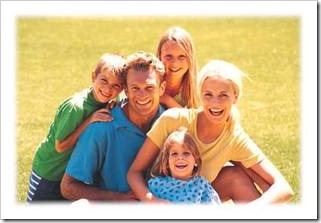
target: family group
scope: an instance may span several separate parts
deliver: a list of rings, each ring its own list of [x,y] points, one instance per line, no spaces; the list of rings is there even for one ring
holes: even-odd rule
[[[165,31],[159,41],[156,54],[140,51],[132,53],[126,57],[110,53],[103,54],[91,74],[93,85],[68,98],[59,105],[46,137],[39,145],[34,155],[27,195],[27,202],[67,200],[76,201],[84,198],[90,202],[98,200],[137,202],[186,203],[209,203],[218,205],[229,200],[236,204],[249,203],[260,203],[264,204],[283,203],[289,201],[293,195],[293,190],[282,174],[249,136],[242,127],[236,106],[242,95],[242,82],[243,72],[236,65],[224,60],[210,60],[198,72],[195,54],[195,48],[191,35],[184,28],[176,26]]]

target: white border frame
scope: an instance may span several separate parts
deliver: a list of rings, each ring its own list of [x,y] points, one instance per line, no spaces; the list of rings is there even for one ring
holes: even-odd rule
[[[313,219],[317,219],[317,167],[317,50],[317,1],[202,1],[92,1],[5,1],[1,1],[1,210],[1,219],[8,219],[182,219]],[[141,205],[107,205],[109,204],[91,206],[85,205],[31,205],[17,204],[16,199],[16,174],[15,143],[16,137],[15,79],[16,70],[15,65],[15,17],[20,16],[109,16],[113,15],[122,16],[130,16],[137,15],[142,16],[165,15],[180,16],[178,15],[217,16],[262,16],[289,15],[301,17],[301,110],[301,159],[300,168],[302,173],[301,178],[302,195],[300,204],[264,207],[244,206],[232,206],[214,207],[202,206],[198,209],[194,206],[185,206]]]

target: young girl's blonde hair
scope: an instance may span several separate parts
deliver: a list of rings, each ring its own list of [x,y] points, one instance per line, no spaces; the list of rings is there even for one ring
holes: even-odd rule
[[[184,105],[189,108],[196,107],[197,103],[195,95],[195,87],[196,83],[195,83],[197,68],[195,53],[195,49],[193,41],[189,33],[181,27],[176,26],[170,28],[162,35],[158,44],[157,49],[156,56],[161,60],[161,50],[163,45],[169,41],[175,41],[182,48],[186,55],[189,67],[187,71],[184,75],[181,85],[182,86],[181,90],[181,94]]]
[[[192,177],[199,175],[202,166],[202,162],[200,154],[198,150],[198,148],[194,140],[190,134],[188,133],[186,128],[182,127],[180,127],[180,128],[176,130],[169,135],[165,141],[157,158],[151,169],[151,175],[152,177],[159,176],[169,176],[171,175],[169,167],[169,156],[170,150],[173,144],[178,144],[182,145],[189,150],[192,154],[195,160],[195,165],[193,170]]]

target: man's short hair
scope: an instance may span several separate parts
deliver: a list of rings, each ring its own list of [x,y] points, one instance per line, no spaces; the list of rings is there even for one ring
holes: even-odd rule
[[[126,58],[126,62],[122,75],[123,80],[126,86],[127,84],[127,75],[129,70],[132,69],[136,71],[148,71],[149,69],[153,69],[159,76],[160,82],[163,82],[164,78],[165,71],[165,67],[163,63],[155,56],[153,54],[142,51],[137,52],[130,55]]]

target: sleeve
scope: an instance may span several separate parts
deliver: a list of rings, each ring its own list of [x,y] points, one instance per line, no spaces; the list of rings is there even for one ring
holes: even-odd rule
[[[236,132],[234,149],[233,152],[233,160],[241,162],[246,168],[248,168],[261,161],[266,158],[262,151],[252,139],[245,133],[243,129],[239,126]]]
[[[160,148],[168,135],[173,131],[177,129],[178,127],[182,125],[182,122],[180,118],[180,110],[176,108],[171,108],[162,113],[162,114],[155,122],[150,130],[147,134],[148,137]]]
[[[83,110],[82,108],[67,101],[60,106],[57,112],[55,123],[55,139],[58,140],[63,140],[69,135],[73,132],[74,132],[77,127],[82,123],[84,119],[83,114]]]
[[[74,149],[66,169],[66,173],[72,177],[85,183],[90,184],[94,184],[94,178],[96,174],[102,167],[107,148],[107,139],[103,130],[100,125],[106,124],[104,123],[91,123],[86,129],[80,136],[78,141]]]

